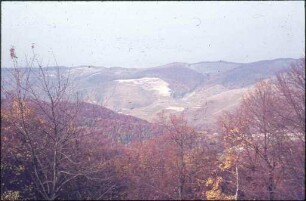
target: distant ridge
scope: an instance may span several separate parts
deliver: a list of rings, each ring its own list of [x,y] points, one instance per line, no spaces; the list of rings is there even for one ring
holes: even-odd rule
[[[160,66],[144,68],[104,67],[88,66],[70,67],[60,66],[60,71],[63,75],[70,73],[70,77],[72,82],[83,101],[103,106],[117,113],[131,115],[148,121],[152,121],[158,112],[165,111],[169,113],[183,112],[187,114],[194,122],[201,123],[213,122],[216,115],[225,110],[233,109],[239,102],[242,96],[248,89],[253,87],[258,81],[272,78],[278,72],[286,71],[297,59],[287,58],[280,58],[271,60],[264,60],[248,63],[241,63],[222,61],[212,61],[193,63],[174,62]],[[1,68],[1,76],[2,80],[10,80],[12,68]],[[55,78],[55,66],[48,68],[47,73],[50,79]],[[166,95],[160,91],[167,91]],[[209,110],[205,109],[208,104]],[[203,118],[207,116],[211,118]]]

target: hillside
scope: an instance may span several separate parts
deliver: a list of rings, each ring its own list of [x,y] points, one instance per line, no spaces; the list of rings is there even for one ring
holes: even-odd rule
[[[62,75],[69,75],[75,90],[78,92],[82,100],[86,102],[103,106],[112,110],[118,113],[130,115],[150,121],[154,119],[159,112],[163,111],[171,113],[184,112],[188,116],[192,123],[197,125],[213,123],[217,114],[225,110],[229,110],[235,107],[239,102],[243,94],[256,83],[263,79],[271,78],[275,73],[285,71],[295,59],[277,59],[273,60],[267,60],[248,63],[236,63],[223,61],[209,62],[201,62],[192,64],[182,63],[173,63],[161,66],[147,68],[141,69],[117,67],[108,68],[104,67],[84,66],[74,67],[70,68],[66,67],[60,67],[59,73]],[[5,80],[9,80],[11,69],[7,68],[2,68],[2,76]],[[48,67],[47,74],[51,79],[55,76],[57,72],[55,67]],[[36,82],[33,77],[31,82]],[[9,84],[9,82],[4,82],[4,84]]]

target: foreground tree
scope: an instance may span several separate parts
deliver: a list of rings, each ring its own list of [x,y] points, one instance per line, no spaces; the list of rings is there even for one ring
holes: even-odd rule
[[[301,60],[293,65],[289,72],[277,75],[276,79],[268,82],[264,81],[258,84],[253,91],[249,92],[244,98],[240,108],[234,113],[228,113],[223,116],[220,121],[221,130],[224,135],[227,150],[236,150],[232,152],[237,160],[235,160],[239,171],[239,176],[235,177],[237,174],[237,168],[232,168],[229,172],[232,176],[232,181],[239,180],[239,184],[236,188],[236,191],[238,187],[241,195],[237,195],[237,199],[304,199],[305,196],[303,182],[305,178],[305,106],[303,100],[305,100],[305,61]],[[232,184],[228,184],[228,188],[235,189]]]
[[[127,196],[127,199],[148,199],[177,200],[206,198],[205,192],[210,188],[205,186],[206,180],[212,175],[217,163],[217,149],[208,146],[208,141],[204,133],[196,132],[193,128],[189,126],[184,116],[169,115],[171,116],[161,115],[158,124],[163,128],[162,134],[153,138],[132,144],[128,147],[126,159],[124,163],[125,167],[124,175],[128,175],[129,180]]]
[[[79,115],[80,111],[80,105],[77,96],[73,95],[69,83],[69,77],[62,73],[59,68],[47,68],[42,67],[33,51],[33,58],[28,63],[28,68],[18,68],[14,50],[11,54],[14,65],[14,69],[10,80],[5,80],[7,88],[2,87],[3,97],[1,117],[6,124],[0,128],[5,130],[1,135],[1,141],[4,149],[9,147],[8,139],[12,139],[11,143],[16,145],[8,149],[14,149],[12,153],[7,153],[6,161],[1,161],[4,167],[10,159],[10,164],[14,164],[20,162],[26,170],[30,178],[27,178],[34,190],[34,198],[39,199],[53,200],[61,198],[84,199],[84,197],[77,196],[71,197],[71,192],[66,192],[68,187],[73,185],[72,183],[81,179],[86,181],[99,182],[99,188],[94,188],[95,194],[86,194],[86,198],[91,199],[103,198],[105,191],[109,191],[108,187],[104,186],[110,179],[112,172],[108,171],[109,167],[109,157],[102,157],[104,152],[96,152],[95,147],[91,147],[93,143],[88,144],[89,136],[91,132],[82,127],[82,117]],[[82,187],[74,189],[78,195],[83,192]],[[94,146],[100,146],[104,143],[99,139]],[[35,63],[38,67],[34,68]]]

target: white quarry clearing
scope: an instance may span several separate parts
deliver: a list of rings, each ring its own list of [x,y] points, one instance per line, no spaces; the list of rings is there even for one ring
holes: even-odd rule
[[[170,106],[165,109],[178,111],[180,112],[185,110],[185,108],[183,107]]]
[[[141,87],[146,90],[150,91],[154,91],[158,93],[160,95],[169,97],[171,93],[171,89],[169,87],[168,88],[169,84],[163,80],[159,78],[151,77],[143,77],[145,78],[136,79],[132,79],[114,80],[117,81],[119,83],[124,83],[133,85],[137,85]]]

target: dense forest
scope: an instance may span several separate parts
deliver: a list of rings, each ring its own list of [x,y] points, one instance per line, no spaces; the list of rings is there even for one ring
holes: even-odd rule
[[[277,74],[272,79],[260,81],[256,87],[245,95],[239,107],[230,112],[224,112],[219,118],[214,130],[197,130],[191,126],[183,115],[167,115],[161,112],[153,123],[129,116],[120,115],[100,106],[82,102],[73,91],[73,83],[58,71],[52,78],[46,74],[46,68],[42,67],[17,68],[17,58],[11,55],[15,65],[12,80],[1,87],[1,200],[33,199],[38,200],[124,200],[128,199],[139,200],[253,200],[305,200],[305,57],[294,63],[293,62],[289,71]],[[36,60],[29,61],[29,66],[33,66]]]

